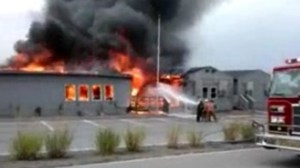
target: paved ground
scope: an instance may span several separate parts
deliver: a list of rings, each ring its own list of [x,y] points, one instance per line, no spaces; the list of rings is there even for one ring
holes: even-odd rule
[[[220,122],[216,123],[196,123],[194,117],[185,117],[185,115],[179,115],[175,116],[169,117],[133,118],[123,118],[101,119],[77,119],[61,121],[62,120],[37,120],[29,122],[18,122],[0,121],[0,154],[5,154],[8,150],[8,145],[12,137],[15,136],[18,130],[35,130],[44,133],[50,132],[58,128],[64,127],[68,127],[73,134],[74,138],[71,148],[73,150],[87,150],[93,148],[94,136],[98,128],[111,128],[122,134],[128,127],[142,127],[147,131],[146,145],[160,145],[165,143],[165,138],[168,128],[175,124],[180,126],[183,132],[184,131],[195,128],[197,131],[201,132],[206,136],[204,140],[207,141],[223,141],[223,135],[221,131],[223,125],[234,120],[243,121],[251,120],[251,119],[256,117],[239,115],[235,116],[221,116]],[[185,141],[185,136],[182,136],[181,141]],[[261,119],[261,117],[257,117],[255,118]],[[124,144],[120,145],[124,147]]]
[[[219,152],[199,154],[193,154],[178,156],[174,156],[158,158],[143,159],[130,161],[125,161],[99,164],[80,166],[74,166],[71,168],[142,168],[154,168],[152,167],[161,168],[194,168],[198,167],[213,168],[298,168],[300,164],[300,159],[294,153],[274,151],[268,151],[261,149],[250,149],[246,150],[241,150],[233,151]]]

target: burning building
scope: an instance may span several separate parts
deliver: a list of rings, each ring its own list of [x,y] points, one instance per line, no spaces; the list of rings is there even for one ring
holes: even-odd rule
[[[207,9],[213,1],[209,0],[109,0],[102,1],[89,0],[47,0],[42,17],[32,23],[26,39],[16,42],[15,47],[16,54],[9,59],[5,64],[1,66],[3,79],[10,81],[11,86],[15,85],[24,89],[22,82],[29,82],[24,79],[32,79],[34,85],[40,86],[35,81],[57,81],[58,85],[52,83],[51,89],[56,89],[60,91],[53,90],[57,97],[51,97],[62,102],[64,89],[77,91],[71,100],[78,107],[83,107],[82,101],[92,100],[93,87],[105,94],[107,85],[112,85],[110,92],[114,91],[114,102],[118,105],[125,106],[125,97],[130,100],[127,92],[130,90],[130,95],[137,99],[147,96],[145,90],[155,85],[156,75],[156,63],[157,33],[158,15],[161,19],[161,58],[167,61],[161,62],[161,67],[176,67],[184,64],[188,51],[186,44],[177,36],[189,25]],[[104,70],[112,70],[118,73],[117,77],[106,74]],[[127,87],[128,75],[131,76],[131,88]],[[4,102],[14,106],[23,106],[18,103]],[[31,94],[25,90],[18,92],[26,94]],[[41,103],[37,102],[35,106],[41,107]],[[101,75],[94,75],[94,72],[100,72]],[[3,89],[10,83],[3,84]],[[14,77],[16,84],[11,81]],[[88,72],[84,76],[81,72]],[[121,95],[122,89],[126,89]],[[123,83],[123,84],[117,85],[118,82]],[[13,95],[17,93],[8,92]],[[41,108],[37,108],[39,112]]]
[[[0,76],[1,80],[0,85],[1,94],[0,95],[0,107],[1,111],[0,116],[5,116],[9,117],[15,115],[28,116],[39,115],[43,116],[60,115],[92,115],[124,113],[129,104],[131,83],[131,77],[123,75],[105,73],[105,75],[101,74],[81,73],[69,73],[31,72],[1,71]]]

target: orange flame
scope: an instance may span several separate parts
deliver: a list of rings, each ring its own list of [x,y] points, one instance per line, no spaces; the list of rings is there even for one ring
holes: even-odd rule
[[[147,65],[142,61],[146,60],[138,60],[124,53],[112,51],[109,52],[110,58],[109,63],[109,67],[123,74],[132,76],[132,87],[131,96],[137,96],[144,85],[151,80],[151,76],[143,71],[143,65]],[[10,59],[10,68],[21,71],[32,72],[56,72],[65,73],[65,65],[63,61],[52,61],[53,55],[49,50],[45,49],[38,54],[33,55],[29,56],[23,53],[19,53]]]
[[[11,67],[12,67],[17,70],[23,71],[34,72],[42,72],[47,71],[62,72],[60,73],[64,72],[64,63],[61,61],[52,61],[51,59],[52,55],[50,51],[45,49],[41,52],[41,53],[33,55],[34,56],[29,57],[25,54],[21,53],[19,53],[12,57],[10,61]]]
[[[146,82],[145,74],[143,73],[142,69],[138,67],[140,65],[136,64],[134,66],[134,62],[131,61],[134,61],[129,58],[131,57],[127,55],[122,53],[116,52],[111,52],[112,59],[111,59],[110,63],[110,67],[118,71],[118,72],[132,76],[132,93],[131,91],[132,96],[137,96],[137,95]]]

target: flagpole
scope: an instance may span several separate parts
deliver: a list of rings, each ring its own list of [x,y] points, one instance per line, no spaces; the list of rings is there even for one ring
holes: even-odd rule
[[[157,76],[156,82],[156,86],[158,89],[160,78],[160,51],[161,53],[160,49],[161,50],[160,46],[161,40],[161,18],[159,14],[158,17],[158,25],[157,30],[158,28],[157,44],[157,65],[156,69],[157,67],[157,71],[156,78]],[[157,109],[159,112],[159,97],[157,93]]]

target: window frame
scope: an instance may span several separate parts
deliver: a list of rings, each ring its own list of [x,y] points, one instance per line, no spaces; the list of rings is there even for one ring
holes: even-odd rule
[[[103,91],[102,93],[103,89],[102,91],[103,86],[102,88],[103,85],[101,84],[94,84],[90,86],[91,94],[91,101],[95,102],[99,102],[103,101]],[[94,86],[98,86],[99,88],[100,93],[99,96],[99,100],[95,99],[94,98],[94,92],[93,88]]]
[[[89,85],[87,84],[78,84],[77,90],[78,88],[77,92],[78,90],[77,99],[80,103],[81,102],[89,102],[90,100]],[[81,90],[81,86],[82,86],[86,87],[87,93],[87,100],[80,100],[81,92],[80,88]]]
[[[234,78],[233,81],[233,94],[234,96],[239,95],[239,80],[236,78]]]
[[[217,88],[213,87],[211,88],[210,89],[210,95],[211,99],[216,99],[218,95]],[[214,89],[214,92],[213,91]],[[214,97],[213,95],[214,94]]]
[[[76,84],[72,84],[68,83],[70,84],[64,84],[64,102],[76,102],[77,100],[77,93]],[[74,93],[73,100],[67,100],[67,93],[66,89],[68,86],[72,86],[72,87],[74,91]]]
[[[104,88],[104,101],[108,102],[116,100],[115,99],[115,95],[114,91],[115,93],[114,85],[110,84],[105,84],[103,90]],[[107,100],[106,87],[109,86],[112,88],[112,99],[111,100]]]
[[[207,87],[203,87],[202,90],[202,96],[205,100],[206,99],[209,97],[209,88]],[[206,96],[204,96],[205,91],[204,93],[205,88],[206,90]]]

